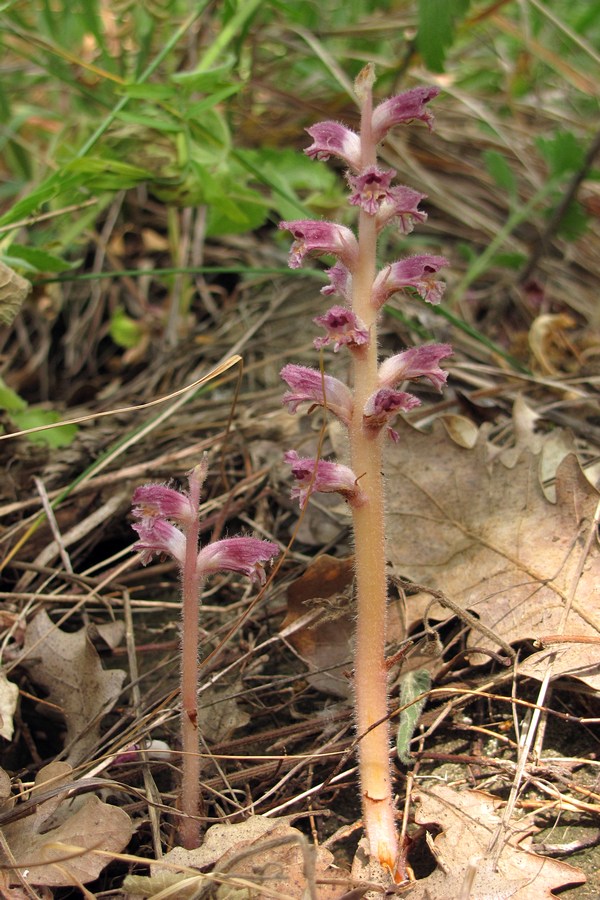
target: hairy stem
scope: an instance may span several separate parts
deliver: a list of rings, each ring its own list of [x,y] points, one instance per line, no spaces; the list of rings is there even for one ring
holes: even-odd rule
[[[199,846],[200,836],[198,817],[201,813],[200,776],[200,765],[197,694],[198,682],[199,606],[200,601],[201,581],[197,571],[199,527],[198,515],[193,522],[186,529],[186,551],[184,568],[182,574],[182,650],[180,659],[181,673],[181,726],[182,756],[181,807],[182,817],[179,833],[181,845],[187,849],[194,849]],[[199,510],[201,481],[193,473],[190,479],[190,499],[193,509]]]
[[[376,311],[371,301],[372,288],[376,269],[377,236],[374,218],[361,211],[358,230],[359,256],[353,280],[353,310],[369,327],[369,342],[363,352],[353,354],[354,366],[354,410],[350,430],[351,465],[367,498],[367,502],[353,509],[356,570],[357,617],[355,661],[355,694],[357,727],[359,738],[359,767],[365,832],[369,842],[371,855],[403,881],[406,874],[403,865],[398,866],[398,839],[394,813],[389,755],[390,748],[385,650],[387,610],[387,581],[385,572],[384,487],[382,473],[382,435],[370,436],[363,427],[363,408],[368,397],[376,390],[378,359]],[[363,105],[361,136],[363,166],[375,159],[375,147],[370,135],[371,105],[370,92]]]

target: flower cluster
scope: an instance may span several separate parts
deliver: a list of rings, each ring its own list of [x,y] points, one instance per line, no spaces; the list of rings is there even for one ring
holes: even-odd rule
[[[204,462],[190,472],[190,492],[182,492],[162,484],[149,484],[137,488],[132,498],[133,514],[138,521],[132,525],[140,538],[133,548],[141,552],[141,561],[145,566],[155,554],[166,554],[172,557],[183,571],[186,562],[187,532],[190,526],[198,520],[198,510],[190,498],[193,487],[199,490],[206,477],[207,468]],[[215,541],[196,551],[195,560],[195,573],[200,579],[219,571],[231,571],[240,573],[261,584],[265,582],[264,564],[278,554],[279,548],[273,543],[252,537],[238,536]]]
[[[403,185],[393,186],[394,170],[380,167],[372,158],[376,144],[396,125],[421,120],[431,129],[433,118],[426,105],[439,93],[435,87],[418,87],[383,102],[371,110],[370,121],[364,124],[360,135],[344,125],[333,121],[322,122],[306,130],[314,141],[305,151],[308,156],[322,161],[336,156],[348,166],[347,180],[351,191],[348,202],[372,220],[377,234],[388,224],[395,222],[403,234],[410,234],[415,224],[426,221],[426,214],[418,207],[425,195]],[[350,228],[333,222],[298,220],[281,222],[279,227],[290,232],[294,239],[289,258],[290,268],[298,268],[308,255],[332,254],[337,261],[327,272],[329,283],[321,290],[324,296],[336,295],[343,300],[313,320],[326,331],[313,345],[319,349],[331,344],[335,353],[345,346],[356,358],[366,354],[373,332],[353,307],[353,287],[359,264],[359,241]],[[453,352],[448,344],[432,344],[406,350],[380,363],[376,387],[362,406],[362,423],[365,435],[372,440],[384,430],[396,441],[398,436],[389,423],[399,414],[420,405],[418,397],[398,388],[405,382],[425,376],[438,391],[445,385],[446,375],[439,363]],[[429,304],[439,304],[445,285],[435,277],[448,260],[441,256],[415,255],[384,266],[374,277],[370,294],[370,304],[375,315],[393,294],[412,290]],[[339,380],[310,368],[288,363],[280,373],[290,389],[282,399],[293,413],[302,402],[326,408],[348,428],[354,411],[353,392]],[[330,462],[302,459],[289,452],[285,457],[298,483],[292,494],[304,505],[312,491],[338,491],[352,503],[357,503],[357,479],[347,467]]]

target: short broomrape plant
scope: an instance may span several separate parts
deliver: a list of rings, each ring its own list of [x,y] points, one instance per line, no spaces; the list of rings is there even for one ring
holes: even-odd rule
[[[305,220],[281,222],[280,227],[294,236],[288,265],[297,269],[307,255],[331,254],[338,260],[327,272],[330,283],[321,290],[324,295],[338,295],[343,302],[314,320],[326,333],[314,341],[317,350],[331,343],[335,352],[343,347],[351,354],[353,388],[317,369],[291,364],[285,365],[280,374],[290,388],[283,398],[292,413],[304,402],[327,409],[346,427],[349,440],[350,467],[324,459],[302,458],[292,449],[284,455],[296,481],[292,494],[303,508],[312,492],[337,492],[345,498],[352,510],[354,535],[357,617],[355,644],[354,684],[363,821],[371,860],[383,867],[395,882],[404,882],[408,875],[404,848],[399,844],[392,790],[388,712],[388,668],[385,657],[387,592],[384,514],[385,505],[382,454],[384,435],[400,440],[390,424],[396,415],[420,405],[417,397],[398,388],[401,383],[423,376],[440,390],[448,377],[438,363],[453,352],[448,344],[432,344],[406,350],[379,363],[377,323],[383,305],[395,292],[414,290],[428,303],[439,304],[444,287],[434,276],[447,260],[440,256],[418,255],[387,264],[377,271],[376,261],[378,237],[384,227],[394,222],[405,235],[427,216],[417,207],[424,195],[404,186],[392,186],[395,171],[377,165],[377,145],[394,126],[419,119],[431,127],[432,117],[425,105],[439,93],[435,87],[418,87],[373,106],[374,69],[367,65],[354,83],[361,114],[359,134],[335,121],[320,122],[307,130],[314,143],[305,150],[308,156],[323,160],[335,155],[348,166],[349,204],[358,207],[358,232],[334,222]]]
[[[264,565],[279,553],[278,545],[252,537],[238,536],[215,541],[199,549],[199,514],[201,490],[207,475],[208,466],[205,459],[189,473],[189,489],[186,493],[161,484],[150,484],[137,488],[132,498],[133,514],[137,521],[133,526],[139,537],[133,548],[140,551],[142,564],[148,563],[154,553],[169,555],[175,560],[180,570],[182,602],[182,630],[180,664],[181,686],[181,740],[182,746],[181,823],[178,831],[181,844],[187,849],[195,849],[199,844],[200,837],[199,816],[202,811],[200,788],[200,736],[198,726],[198,660],[200,599],[205,578],[217,572],[228,571],[240,573],[261,584],[265,582]]]

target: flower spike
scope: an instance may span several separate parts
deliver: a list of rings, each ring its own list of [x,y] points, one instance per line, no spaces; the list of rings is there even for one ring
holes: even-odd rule
[[[420,119],[431,129],[433,118],[426,105],[439,93],[437,87],[418,87],[373,106],[374,66],[366,65],[353,83],[360,114],[360,132],[329,120],[307,129],[313,141],[305,153],[316,160],[335,156],[348,166],[349,206],[358,208],[356,233],[331,222],[283,222],[280,227],[290,230],[295,239],[290,256],[290,267],[298,268],[307,254],[333,253],[336,263],[326,271],[329,281],[320,292],[325,296],[337,295],[339,304],[312,320],[326,331],[313,342],[318,350],[332,343],[333,350],[350,349],[352,391],[339,380],[305,366],[287,365],[280,372],[290,389],[283,398],[293,413],[302,402],[329,408],[345,424],[348,436],[350,467],[326,460],[302,458],[293,450],[284,454],[295,480],[292,494],[304,509],[313,491],[338,492],[351,504],[354,539],[356,622],[354,678],[361,800],[368,853],[381,869],[390,871],[385,886],[406,884],[410,876],[405,843],[399,839],[391,769],[388,691],[389,665],[386,655],[386,613],[389,597],[386,570],[385,498],[383,437],[386,432],[397,442],[401,437],[390,427],[395,417],[420,405],[419,398],[402,390],[402,382],[425,376],[439,390],[447,378],[439,363],[452,352],[448,344],[434,344],[405,351],[378,365],[378,320],[381,309],[391,295],[400,291],[416,292],[429,303],[439,303],[445,286],[435,275],[447,261],[441,256],[420,255],[394,262],[377,271],[378,238],[385,227],[393,224],[405,235],[428,217],[419,207],[425,195],[406,186],[391,184],[396,173],[378,163],[377,146],[394,126]]]
[[[279,229],[290,231],[295,239],[291,249],[288,263],[291,268],[299,268],[307,254],[312,253],[318,254],[329,253],[334,255],[351,271],[357,261],[358,253],[358,246],[355,235],[349,228],[332,222],[305,220],[279,222]]]
[[[305,402],[324,407],[330,410],[343,424],[348,425],[352,414],[352,394],[349,388],[340,381],[332,376],[324,375],[318,370],[288,363],[280,372],[282,378],[292,390],[285,393],[282,399],[284,404],[288,405],[290,412],[295,413],[299,404]]]
[[[358,486],[358,480],[352,470],[347,466],[326,460],[304,457],[300,457],[296,451],[291,450],[284,453],[284,461],[291,466],[293,476],[299,484],[292,488],[291,495],[293,499],[298,497],[301,508],[305,506],[310,494],[314,492],[339,493],[354,507],[361,506],[367,498]]]

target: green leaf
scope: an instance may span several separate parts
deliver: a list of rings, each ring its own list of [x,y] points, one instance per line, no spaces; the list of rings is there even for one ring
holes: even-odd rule
[[[15,263],[24,263],[25,267],[31,270],[43,273],[51,272],[56,273],[71,269],[76,265],[67,261],[60,257],[39,249],[14,243],[8,248],[6,256],[11,258]]]
[[[60,172],[56,172],[29,194],[20,200],[6,213],[0,219],[0,226],[4,227],[30,215],[38,211],[40,206],[58,195],[66,193],[72,188],[80,186],[83,177],[77,172],[73,172],[69,175],[63,168]]]
[[[465,15],[468,9],[470,0],[420,0],[418,28],[416,41],[418,49],[427,67],[433,72],[443,72],[445,60],[446,50],[453,44],[456,20]]]
[[[159,118],[156,110],[150,110],[147,112],[133,112],[120,110],[117,119],[129,125],[133,125],[165,133],[179,133],[182,129],[182,124],[167,118]]]
[[[572,241],[576,240],[584,234],[589,224],[589,220],[584,208],[577,200],[571,202],[563,214],[557,230],[557,234],[566,239]]]
[[[431,686],[431,674],[426,670],[416,670],[406,674],[401,681],[400,707],[407,707],[400,714],[396,743],[398,757],[404,765],[411,765],[413,761],[409,747],[411,739],[416,729],[421,713],[426,701],[426,696],[416,699],[427,692]]]
[[[566,131],[557,132],[550,138],[537,138],[535,142],[540,152],[544,158],[550,170],[551,175],[556,176],[572,173],[580,170],[584,166],[585,152],[582,143],[573,133]]]
[[[114,312],[110,321],[109,334],[115,344],[125,349],[129,349],[138,346],[143,335],[143,330],[138,322],[126,314],[122,308],[117,308]]]
[[[522,268],[525,264],[527,260],[527,256],[524,254],[516,252],[495,254],[491,262],[493,266],[510,269],[516,271]]]
[[[483,159],[489,173],[499,187],[505,190],[514,198],[516,195],[517,186],[515,176],[504,155],[494,150],[488,150],[483,153]]]
[[[206,93],[213,93],[218,89],[232,85],[231,73],[236,61],[232,54],[226,54],[221,64],[210,69],[188,72],[179,72],[171,75],[170,80],[176,84],[180,85],[188,90]],[[240,85],[235,90],[239,90]]]
[[[11,414],[11,418],[20,431],[46,425],[52,425],[61,421],[61,416],[57,411],[33,407],[28,407],[23,411]],[[78,427],[74,425],[64,425],[58,427],[28,435],[27,438],[31,443],[43,445],[53,448],[58,448],[70,445],[78,432]]]
[[[169,101],[174,99],[177,95],[177,90],[173,85],[162,83],[133,83],[124,85],[121,89],[121,93],[130,98],[137,99],[159,101]]]
[[[92,191],[112,191],[121,190],[132,187],[150,178],[150,173],[145,169],[117,159],[94,157],[89,156],[74,160],[67,165],[68,169],[86,177],[85,182]]]
[[[27,408],[27,403],[0,378],[0,408],[11,414],[22,412]]]

